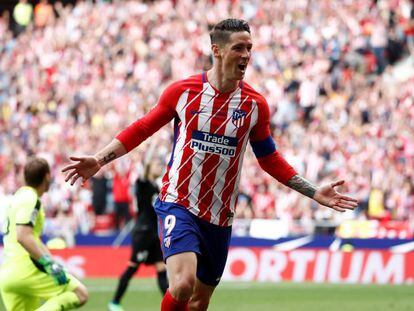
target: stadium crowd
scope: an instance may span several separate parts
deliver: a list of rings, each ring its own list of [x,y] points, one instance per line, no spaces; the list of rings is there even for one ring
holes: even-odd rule
[[[156,102],[161,92],[169,83],[209,68],[211,64],[208,26],[223,18],[235,16],[248,20],[253,31],[254,49],[246,80],[264,94],[270,106],[272,130],[279,149],[298,172],[319,185],[342,177],[348,182],[345,191],[360,199],[360,207],[356,212],[340,215],[313,205],[311,201],[273,181],[261,171],[251,150],[247,154],[242,175],[237,217],[279,219],[305,226],[315,221],[342,218],[362,218],[414,220],[414,74],[407,66],[414,67],[414,6],[411,0],[376,1],[354,0],[341,1],[269,0],[256,1],[188,0],[172,1],[165,0],[154,2],[124,1],[102,2],[80,1],[74,6],[55,3],[49,17],[39,20],[35,9],[30,22],[17,30],[8,28],[10,15],[2,14],[0,26],[0,202],[21,184],[21,169],[27,156],[34,153],[44,157],[52,164],[54,182],[45,202],[48,214],[50,230],[61,230],[63,235],[76,231],[87,233],[93,228],[95,215],[108,214],[123,200],[132,201],[131,189],[138,174],[142,173],[141,161],[146,148],[142,146],[95,178],[84,187],[69,187],[59,169],[68,162],[68,154],[90,154],[107,143],[121,129],[148,111]],[[167,160],[172,144],[172,128],[166,127],[152,138],[158,141],[159,151]],[[397,62],[405,58],[405,68]]]

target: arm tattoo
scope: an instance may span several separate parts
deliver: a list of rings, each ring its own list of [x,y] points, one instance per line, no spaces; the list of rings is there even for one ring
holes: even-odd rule
[[[313,198],[317,189],[316,187],[304,178],[298,175],[296,175],[290,179],[287,184],[290,188],[295,190],[304,195],[310,198]]]
[[[115,159],[116,159],[116,155],[115,152],[110,152],[110,153],[104,156],[102,160],[103,164],[107,164],[108,163]]]

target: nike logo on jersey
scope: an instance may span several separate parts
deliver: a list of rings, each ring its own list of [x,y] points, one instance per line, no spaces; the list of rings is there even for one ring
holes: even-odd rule
[[[227,117],[227,112],[222,110],[222,111],[213,112],[215,118],[226,119]],[[197,115],[207,113],[212,113],[207,110],[203,108],[199,110],[197,110],[191,109],[190,112],[191,115]]]
[[[201,114],[202,113],[206,113],[207,111],[206,109],[205,111],[203,107],[202,109],[198,110],[191,109],[190,112],[191,115]]]

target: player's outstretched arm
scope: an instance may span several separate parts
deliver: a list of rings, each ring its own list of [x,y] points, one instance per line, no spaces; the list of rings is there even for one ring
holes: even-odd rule
[[[269,110],[266,100],[262,97],[262,101],[258,101],[259,113],[258,122],[252,130],[250,137],[252,148],[262,169],[280,182],[306,196],[314,200],[320,204],[329,207],[343,213],[347,209],[353,210],[357,205],[357,200],[337,192],[335,188],[344,184],[343,180],[332,183],[318,188],[297,173],[294,169],[283,157],[277,150],[270,131]]]
[[[73,156],[69,159],[76,162],[63,168],[62,171],[67,174],[65,180],[66,182],[70,181],[71,186],[81,177],[83,185],[87,179],[88,179],[97,173],[100,169],[103,166],[122,156],[127,153],[127,151],[122,143],[117,139],[113,139],[109,144],[96,154],[92,156]]]
[[[352,210],[356,208],[358,204],[357,200],[337,192],[335,188],[344,184],[346,182],[343,180],[337,181],[325,186],[318,188],[304,178],[298,175],[295,175],[287,182],[287,186],[295,190],[308,197],[313,199],[320,204],[331,208],[335,210],[341,212],[345,212],[348,208],[348,210]]]
[[[94,156],[88,156],[70,157],[70,159],[76,163],[67,166],[61,171],[67,173],[65,180],[72,185],[81,177],[83,183],[99,171],[101,167],[120,157],[135,148],[157,131],[173,119],[176,115],[174,102],[177,102],[181,90],[175,83],[166,89],[161,96],[157,105],[149,112],[144,116],[131,124],[120,132],[111,142]]]

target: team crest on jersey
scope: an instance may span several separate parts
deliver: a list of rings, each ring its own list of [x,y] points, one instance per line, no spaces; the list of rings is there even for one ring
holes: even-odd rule
[[[169,236],[165,238],[164,241],[164,246],[167,248],[169,248],[171,244],[171,237]]]
[[[235,127],[239,128],[244,125],[244,124],[247,114],[245,111],[238,109],[236,109],[233,113],[232,118],[232,122],[235,126]]]

